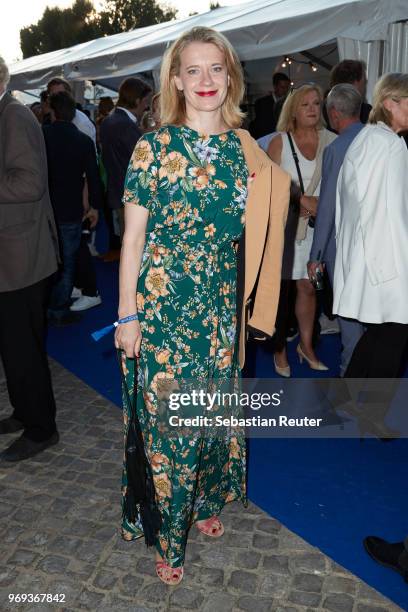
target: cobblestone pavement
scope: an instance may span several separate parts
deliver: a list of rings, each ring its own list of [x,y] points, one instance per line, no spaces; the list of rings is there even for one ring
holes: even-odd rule
[[[227,530],[221,540],[210,540],[193,528],[188,542],[185,578],[179,587],[167,587],[155,577],[152,551],[141,540],[129,543],[122,541],[118,535],[121,461],[121,410],[53,361],[52,368],[58,408],[58,422],[61,443],[31,460],[0,470],[0,610],[86,610],[130,612],[199,610],[205,612],[287,612],[325,610],[333,612],[393,612],[401,609],[250,503],[247,511],[238,503],[229,504],[221,515]],[[9,593],[38,593],[65,594],[65,604],[8,604]],[[4,379],[0,384],[0,417],[10,413]],[[1,448],[5,447],[14,437],[0,436]]]

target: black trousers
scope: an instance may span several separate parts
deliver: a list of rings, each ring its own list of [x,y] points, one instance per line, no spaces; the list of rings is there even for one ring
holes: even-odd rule
[[[276,329],[274,337],[274,346],[276,351],[282,351],[286,346],[286,339],[289,327],[293,320],[291,316],[292,311],[294,311],[294,305],[296,293],[292,291],[294,284],[292,280],[281,280],[279,301],[275,325]]]
[[[45,279],[35,284],[18,290],[0,293],[0,353],[4,367],[9,395],[13,410],[13,416],[24,424],[24,436],[38,442],[48,439],[56,430],[56,409],[46,351],[46,307],[49,295],[50,279]]]
[[[399,376],[403,362],[405,350],[408,342],[408,324],[390,323],[384,323],[382,324],[368,324],[365,332],[360,339],[356,346],[351,359],[344,376],[350,378],[395,378]]]
[[[320,313],[320,309],[330,320],[334,320],[333,309],[333,294],[332,285],[328,274],[325,268],[324,275],[324,281],[323,290],[317,291],[318,305],[317,309]]]
[[[87,235],[82,234],[80,246],[77,255],[74,282],[74,286],[82,289],[82,294],[90,297],[94,297],[98,294],[95,268],[90,251],[89,251]]]

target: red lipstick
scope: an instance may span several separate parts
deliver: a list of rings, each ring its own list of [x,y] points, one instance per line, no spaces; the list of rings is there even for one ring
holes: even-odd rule
[[[217,93],[217,90],[213,90],[211,91],[200,91],[196,92],[196,94],[202,97],[206,97],[213,96]]]

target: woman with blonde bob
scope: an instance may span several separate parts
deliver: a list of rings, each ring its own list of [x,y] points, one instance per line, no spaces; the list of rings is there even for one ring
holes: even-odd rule
[[[218,381],[236,381],[244,364],[245,328],[247,322],[263,336],[273,335],[279,291],[284,228],[289,198],[289,177],[273,164],[244,130],[239,129],[243,116],[239,107],[244,91],[243,75],[237,55],[225,37],[211,29],[198,27],[182,35],[166,52],[161,68],[161,128],[145,135],[136,145],[127,173],[124,195],[126,227],[121,254],[119,320],[115,338],[116,347],[122,350],[125,395],[132,397],[136,366],[135,409],[125,404],[125,439],[128,439],[130,418],[136,418],[142,432],[145,457],[150,468],[155,492],[151,505],[157,504],[160,525],[153,524],[153,515],[136,504],[131,477],[135,466],[127,453],[123,475],[123,537],[129,541],[144,534],[147,542],[156,545],[156,573],[165,584],[175,585],[181,582],[188,531],[194,525],[204,534],[217,539],[225,532],[219,516],[225,504],[234,500],[246,501],[245,439],[243,431],[232,428],[224,437],[199,428],[186,435],[179,426],[173,437],[165,433],[164,424],[181,413],[163,399],[163,388],[177,389],[187,379],[204,381],[204,387],[217,389]],[[237,245],[247,255],[240,265],[245,276],[237,274]],[[251,317],[247,313],[251,296],[253,305]],[[203,416],[213,417],[207,406]],[[256,295],[252,295],[258,279]]]
[[[355,319],[365,324],[366,330],[356,346],[344,376],[356,378],[394,378],[398,376],[408,339],[408,259],[407,255],[408,233],[407,199],[408,189],[408,152],[405,142],[397,134],[408,130],[408,74],[390,73],[383,76],[376,85],[373,97],[373,106],[369,118],[369,123],[355,138],[347,151],[337,184],[336,227],[336,238],[337,248],[334,277],[334,312],[344,317]]]
[[[299,215],[288,224],[285,241],[285,250],[282,276],[283,280],[275,340],[275,349],[274,361],[276,373],[287,378],[291,373],[286,351],[286,326],[290,280],[296,280],[296,293],[295,312],[299,327],[300,341],[297,347],[297,351],[300,361],[305,360],[313,370],[328,370],[326,366],[320,362],[314,351],[312,342],[314,322],[316,310],[316,296],[315,289],[308,277],[307,266],[313,240],[313,220],[317,212],[321,175],[323,148],[334,139],[335,135],[324,128],[321,111],[322,101],[322,92],[316,84],[310,83],[293,90],[288,96],[283,106],[277,127],[279,133],[270,143],[268,150],[271,159],[288,172],[301,191],[298,195],[300,204]]]

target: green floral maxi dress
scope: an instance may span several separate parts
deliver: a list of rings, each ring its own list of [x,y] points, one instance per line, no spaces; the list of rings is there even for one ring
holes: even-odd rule
[[[149,210],[146,240],[138,282],[137,304],[142,334],[142,344],[138,366],[136,408],[143,434],[146,454],[151,465],[162,522],[156,547],[170,566],[177,567],[183,565],[188,530],[194,522],[220,513],[225,503],[235,500],[246,501],[245,480],[245,440],[242,432],[225,439],[218,437],[170,437],[161,434],[158,416],[158,388],[163,380],[176,378],[191,379],[233,378],[239,375],[236,330],[236,255],[233,243],[242,235],[247,191],[248,172],[238,136],[232,131],[207,137],[187,127],[169,126],[147,134],[138,142],[129,165],[125,184],[124,205],[142,205]],[[143,534],[140,522],[132,524],[125,517],[121,528],[135,539]],[[127,388],[132,392],[134,385],[134,361],[126,359],[125,371]],[[124,402],[124,430],[126,440],[129,412]],[[127,479],[124,467],[121,492],[126,492]]]

